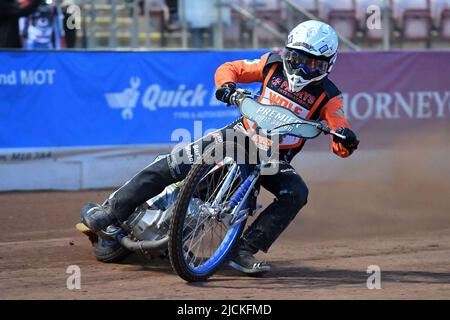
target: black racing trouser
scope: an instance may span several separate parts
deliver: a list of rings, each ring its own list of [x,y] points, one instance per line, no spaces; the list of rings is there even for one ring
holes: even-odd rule
[[[232,128],[241,121],[239,119],[226,127],[169,154],[158,156],[153,162],[138,173],[110,196],[105,203],[106,208],[120,221],[124,221],[134,212],[136,208],[151,198],[162,192],[166,186],[184,179],[194,163],[202,156],[200,150],[204,150],[213,143],[217,141],[218,133],[221,137],[225,137],[225,131],[234,129]],[[259,250],[266,252],[297,214],[302,207],[307,203],[308,189],[305,183],[288,162],[280,160],[277,172],[273,175],[261,175],[260,179],[261,185],[276,197],[273,203],[260,213],[253,223],[249,226],[242,236],[241,243],[255,253]]]

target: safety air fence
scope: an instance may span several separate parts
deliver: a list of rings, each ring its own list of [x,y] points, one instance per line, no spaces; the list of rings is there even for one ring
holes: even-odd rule
[[[247,59],[247,63],[254,63],[265,51],[127,52],[92,52],[2,51],[0,55],[0,190],[28,190],[51,189],[72,190],[115,187],[122,184],[140,169],[149,164],[156,155],[168,152],[187,132],[194,141],[210,129],[223,127],[241,115],[236,108],[228,107],[215,99],[214,73],[217,67],[227,61]],[[330,77],[342,92],[345,116],[361,141],[358,151],[349,159],[341,159],[330,153],[330,138],[325,136],[308,142],[294,161],[295,166],[308,180],[359,179],[386,179],[395,173],[389,163],[396,160],[392,149],[405,148],[418,153],[430,152],[443,161],[450,161],[447,147],[450,143],[450,51],[396,51],[392,52],[340,52]],[[433,145],[433,136],[447,138],[433,149],[427,149],[426,136]],[[261,90],[261,83],[242,85],[256,93]],[[281,97],[273,97],[278,103],[283,104]]]

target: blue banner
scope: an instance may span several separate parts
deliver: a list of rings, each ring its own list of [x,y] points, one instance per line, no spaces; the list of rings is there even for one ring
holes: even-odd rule
[[[217,67],[227,61],[259,58],[264,52],[260,51],[200,52],[25,52],[0,52],[0,148],[125,145],[174,143],[172,133],[178,129],[190,130],[193,138],[197,138],[206,130],[225,126],[239,116],[239,112],[215,100],[214,74]],[[202,121],[201,131],[194,132],[194,121]],[[259,86],[254,84],[250,89],[258,90]]]

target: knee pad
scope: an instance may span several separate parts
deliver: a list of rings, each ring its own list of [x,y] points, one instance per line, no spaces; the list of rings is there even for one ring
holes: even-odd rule
[[[297,211],[307,204],[308,195],[309,191],[306,187],[304,188],[297,188],[291,189],[281,190],[276,200],[277,201],[286,203],[292,210],[296,210]]]

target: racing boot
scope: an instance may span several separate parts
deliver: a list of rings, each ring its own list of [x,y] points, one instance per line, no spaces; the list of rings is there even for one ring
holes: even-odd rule
[[[98,232],[105,229],[110,225],[117,221],[116,220],[115,216],[108,211],[109,206],[104,206],[96,204],[91,203],[84,206],[81,210],[81,217],[82,221],[90,230],[94,232]]]
[[[234,269],[249,275],[258,276],[263,274],[271,270],[271,265],[264,261],[257,260],[253,255],[257,253],[258,249],[252,247],[241,238],[236,249],[230,253],[230,257],[228,263],[228,265]]]

